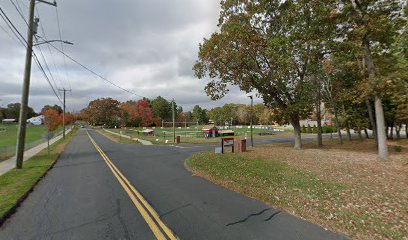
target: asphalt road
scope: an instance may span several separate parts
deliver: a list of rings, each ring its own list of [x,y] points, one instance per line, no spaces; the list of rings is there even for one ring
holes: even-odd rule
[[[95,142],[95,147],[85,129],[81,129],[68,146],[54,167],[12,217],[0,228],[0,239],[155,239],[160,239],[160,234],[169,240],[174,236],[183,239],[347,239],[343,236],[327,231],[320,227],[270,207],[260,202],[220,187],[200,178],[193,176],[184,168],[184,160],[193,152],[213,148],[209,145],[167,146],[151,146],[131,145],[114,143],[93,130],[89,130],[89,134]],[[290,138],[278,138],[277,142],[290,141]],[[171,229],[172,234],[166,234],[165,228]]]

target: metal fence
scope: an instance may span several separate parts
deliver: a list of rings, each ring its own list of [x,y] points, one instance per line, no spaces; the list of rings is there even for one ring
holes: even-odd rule
[[[12,145],[14,146],[0,146],[0,161],[8,159],[14,156],[16,152],[16,145]],[[44,138],[43,138],[29,143],[27,143],[25,145],[25,151],[44,143],[48,141]],[[62,131],[58,131],[54,136],[55,137],[62,134]]]

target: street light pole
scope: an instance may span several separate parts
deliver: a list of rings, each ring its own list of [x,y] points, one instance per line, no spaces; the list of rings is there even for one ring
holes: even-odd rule
[[[252,148],[254,146],[253,141],[253,97],[252,95],[248,97],[251,99],[251,104],[250,119],[250,124],[251,140],[251,146]]]
[[[27,114],[31,73],[32,58],[33,44],[33,38],[37,28],[39,20],[38,18],[34,18],[36,0],[30,0],[29,13],[28,23],[27,42],[26,56],[25,61],[24,78],[22,92],[21,102],[19,115],[19,119],[17,139],[16,154],[16,168],[21,169],[23,164],[25,143]],[[50,5],[56,6],[56,2],[52,3],[47,2],[43,0],[37,0],[40,2],[46,3]]]

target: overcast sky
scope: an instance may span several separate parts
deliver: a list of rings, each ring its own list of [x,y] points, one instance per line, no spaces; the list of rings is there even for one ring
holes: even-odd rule
[[[177,103],[187,111],[197,104],[209,108],[227,103],[249,103],[246,94],[233,87],[228,95],[220,101],[211,101],[204,91],[206,80],[196,79],[191,69],[197,58],[198,46],[204,37],[208,37],[215,31],[219,14],[219,0],[124,0],[120,1],[104,0],[58,0],[58,10],[63,40],[72,41],[74,45],[64,45],[66,53],[116,84],[145,97],[154,98],[160,95],[168,99],[175,98]],[[68,59],[64,59],[59,53],[43,44],[42,50],[53,76],[52,83],[58,88],[72,89],[72,93],[67,93],[67,109],[77,111],[85,107],[89,101],[101,97],[110,97],[123,101],[139,98],[110,85],[86,71]],[[20,102],[25,54],[25,50],[16,40],[2,19],[0,19],[0,105],[4,106],[12,102]],[[33,62],[29,105],[39,111],[45,104],[59,104],[58,100],[38,68]],[[39,35],[50,39],[59,39],[56,8],[38,2],[36,15],[40,17]],[[27,27],[15,8],[11,3],[12,1],[22,10],[25,17],[28,13],[28,0],[0,0],[0,6],[26,38]],[[37,54],[42,61],[41,53],[36,47]],[[259,98],[255,102],[262,102]]]

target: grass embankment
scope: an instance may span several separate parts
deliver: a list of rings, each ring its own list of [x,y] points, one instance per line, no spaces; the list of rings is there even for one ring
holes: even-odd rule
[[[0,146],[13,146],[16,144],[17,132],[17,125],[10,125],[0,124],[0,129],[3,129],[3,131],[0,131]],[[46,131],[46,127],[42,126],[27,125],[26,136],[26,143],[29,143],[42,139],[43,135]]]
[[[303,150],[295,150],[288,144],[255,147],[252,151],[244,153],[219,155],[211,153],[197,153],[187,160],[188,165],[196,175],[203,177],[225,187],[244,194],[328,228],[335,231],[344,233],[356,239],[403,239],[408,236],[408,140],[390,141],[390,148],[391,156],[389,161],[383,162],[377,160],[376,151],[373,141],[369,140],[362,142],[355,141],[341,145],[334,140],[329,140],[323,149],[318,149],[314,143],[306,143]],[[402,152],[395,152],[395,145],[402,146]]]
[[[75,127],[74,130],[67,135],[66,140],[62,139],[50,146],[50,154],[48,154],[48,150],[46,148],[29,160],[25,161],[21,170],[13,169],[6,173],[0,176],[0,224],[2,218],[9,213],[9,212],[19,201],[38,181],[48,170],[55,162],[58,158],[60,154],[64,151],[65,147],[69,142],[71,140],[77,129]]]

